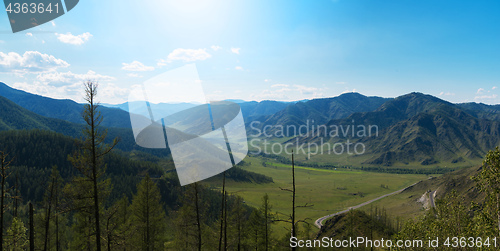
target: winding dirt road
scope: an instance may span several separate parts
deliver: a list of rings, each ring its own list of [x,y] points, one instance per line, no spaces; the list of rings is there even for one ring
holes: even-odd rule
[[[355,206],[351,207],[350,207],[347,209],[333,214],[327,215],[317,219],[314,224],[315,224],[315,226],[321,229],[321,228],[323,225],[323,221],[334,216],[342,214],[349,212],[349,210],[354,209],[356,209],[369,204],[376,201],[389,196],[399,193],[413,186],[422,181],[419,181],[409,186],[391,193],[387,194],[384,195],[379,197],[365,202]]]

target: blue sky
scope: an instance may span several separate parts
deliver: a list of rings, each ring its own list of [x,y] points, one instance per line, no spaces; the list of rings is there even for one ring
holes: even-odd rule
[[[46,96],[82,101],[82,82],[89,78],[100,81],[100,100],[107,103],[126,102],[130,88],[166,71],[195,62],[206,95],[211,99],[278,100],[296,100],[337,96],[344,92],[354,91],[371,96],[394,97],[414,91],[426,93],[454,102],[481,102],[491,104],[500,103],[500,37],[500,1],[355,0],[301,1],[254,0],[238,1],[190,0],[178,1],[82,0],[74,9],[53,21],[23,32],[12,34],[6,12],[0,13],[0,80],[13,87]]]

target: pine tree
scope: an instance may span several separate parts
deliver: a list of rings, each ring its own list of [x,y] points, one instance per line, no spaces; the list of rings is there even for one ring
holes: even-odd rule
[[[254,209],[251,214],[249,220],[248,229],[249,227],[249,242],[253,248],[255,250],[261,249],[259,248],[263,246],[263,239],[264,233],[262,225],[263,221],[263,217],[260,211],[261,210]]]
[[[273,241],[271,237],[272,232],[271,229],[271,225],[275,223],[276,216],[272,211],[272,206],[270,203],[268,194],[266,193],[262,198],[262,204],[260,208],[253,210],[250,216],[249,223],[251,231],[250,235],[253,240],[252,240],[255,250],[270,250],[272,245],[271,244]]]
[[[132,225],[135,231],[134,231],[136,243],[141,250],[156,250],[163,246],[164,237],[163,234],[165,230],[165,211],[161,202],[161,195],[157,186],[147,173],[145,178],[137,185],[137,193],[133,198],[130,208],[132,215]]]
[[[176,232],[175,245],[178,250],[202,250],[202,247],[208,246],[212,247],[216,247],[217,243],[202,243],[202,233],[205,237],[207,227],[201,220],[205,207],[201,203],[201,193],[204,189],[199,184],[195,183],[186,186],[180,200],[182,205],[176,213],[176,217],[174,221]],[[213,237],[215,233],[211,233],[211,237]]]
[[[264,240],[265,250],[269,250],[270,246],[271,232],[271,224],[274,223],[274,215],[271,210],[272,210],[272,206],[270,205],[269,198],[268,194],[267,193],[263,196],[262,201],[262,205],[260,209],[261,213],[263,217],[264,237]]]
[[[314,205],[308,205],[308,203],[303,204],[305,205],[297,206],[296,203],[296,192],[295,173],[294,158],[293,149],[292,152],[292,169],[291,167],[292,173],[292,189],[283,188],[279,188],[284,191],[291,192],[292,194],[292,212],[286,220],[280,220],[278,221],[283,221],[291,224],[290,234],[290,238],[297,237],[297,230],[296,232],[297,224],[301,222],[308,224],[306,220],[310,220],[309,218],[298,220],[296,218],[296,209],[299,208],[311,207]],[[291,250],[296,250],[296,247],[292,247]]]
[[[56,166],[53,166],[51,175],[47,187],[46,192],[44,196],[43,207],[44,208],[43,231],[44,236],[43,241],[44,245],[43,250],[50,250],[51,229],[50,231],[51,222],[55,222],[51,225],[58,225],[58,223],[53,221],[58,220],[55,216],[59,214],[58,201],[58,196],[62,186],[63,181]],[[56,238],[55,245],[58,246],[60,245],[58,236],[58,229],[55,230]]]
[[[231,213],[230,222],[229,233],[231,237],[229,248],[229,250],[240,250],[244,249],[244,244],[246,241],[247,233],[245,224],[246,222],[245,216],[247,212],[243,206],[243,200],[239,195],[235,199]]]
[[[26,234],[27,229],[26,228],[21,220],[16,217],[15,219],[14,217],[11,225],[7,231],[7,236],[5,242],[5,246],[6,246],[8,250],[16,251],[20,251],[24,250],[28,246],[28,242]]]
[[[103,162],[103,157],[110,152],[117,143],[116,138],[110,146],[104,144],[106,137],[107,131],[98,130],[103,118],[98,110],[99,106],[96,100],[98,84],[89,80],[85,84],[85,98],[86,102],[83,114],[84,120],[88,126],[83,130],[84,139],[81,146],[81,151],[68,158],[73,165],[84,176],[75,180],[75,184],[81,189],[87,189],[82,192],[88,192],[82,199],[88,200],[90,197],[91,203],[90,211],[86,210],[79,210],[85,213],[91,213],[90,217],[88,221],[94,228],[92,232],[95,237],[95,249],[101,251],[101,224],[100,220],[101,210],[101,205],[104,200],[100,191],[109,189],[109,182],[101,182],[102,176],[105,172],[105,166]],[[108,186],[102,189],[107,183]]]
[[[128,218],[130,218],[131,214],[129,206],[129,200],[124,194],[121,199],[116,202],[116,203],[106,210],[105,217],[105,229],[106,243],[108,250],[119,249],[126,250],[126,248],[131,246],[130,239],[132,235],[133,231],[132,226],[133,228],[132,221]]]
[[[1,179],[1,195],[0,193],[1,198],[0,207],[0,250],[3,250],[3,240],[4,218],[4,214],[6,210],[6,208],[5,201],[8,189],[6,187],[6,180],[10,173],[8,170],[10,169],[10,164],[12,163],[13,159],[7,160],[8,154],[3,151],[0,151],[0,159],[1,167],[0,171]]]

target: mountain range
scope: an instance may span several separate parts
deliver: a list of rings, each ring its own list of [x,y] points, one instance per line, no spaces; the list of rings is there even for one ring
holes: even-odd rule
[[[56,118],[46,117],[26,109],[22,107],[10,100],[0,95],[0,131],[17,130],[23,130],[38,129],[56,132],[75,138],[80,138],[84,125]],[[102,128],[107,130],[108,135],[107,139],[107,143],[111,143],[112,139],[119,137],[120,141],[116,148],[127,151],[138,148],[135,144],[131,128],[121,128],[111,127],[109,128]],[[103,124],[110,118],[104,117]],[[51,99],[47,98],[49,103]]]
[[[84,124],[81,114],[83,110],[83,104],[80,104],[72,100],[66,99],[54,99],[30,93],[12,88],[4,83],[0,82],[0,96],[4,97],[12,101],[18,105],[32,112],[46,117],[60,119],[75,123]],[[108,118],[101,124],[106,127],[110,127],[131,128],[129,115],[127,112],[120,109],[101,106],[100,111],[103,116]]]
[[[256,117],[266,115],[270,115],[275,113],[283,109],[289,105],[296,102],[286,102],[266,100],[259,102],[254,101],[232,100],[224,100],[239,104],[243,117],[247,119],[251,120]],[[201,104],[187,103],[150,103],[151,110],[157,114],[161,114],[163,117],[168,116],[193,107],[200,105]],[[135,108],[130,109],[130,102],[126,102],[119,104],[107,104],[103,103],[102,105],[107,107],[116,108],[132,113],[141,114],[142,111],[133,109]],[[140,107],[136,106],[132,105],[132,107]]]
[[[305,125],[307,122],[320,125],[326,123],[331,120],[344,118],[354,113],[373,111],[390,99],[378,97],[369,97],[356,93],[347,93],[336,97],[329,98],[315,99],[303,102],[298,102],[287,106],[283,109],[271,115],[264,115],[247,122],[248,126],[252,122],[254,122],[252,127],[262,130],[265,126],[273,126],[280,125],[286,128],[297,128],[301,125]],[[294,136],[293,132],[286,131],[284,136]],[[274,133],[272,128],[269,133]]]
[[[261,129],[268,126],[271,134],[279,125],[283,127],[292,126],[298,127],[311,122],[317,125],[325,125],[309,135],[293,135],[290,131],[285,136],[289,142],[295,141],[300,143],[343,142],[348,139],[355,143],[363,143],[366,147],[366,153],[359,165],[389,166],[406,165],[413,163],[423,166],[434,165],[460,164],[469,165],[471,160],[478,161],[487,151],[500,144],[500,105],[489,105],[474,103],[454,104],[430,95],[414,92],[394,98],[368,97],[358,93],[347,93],[336,97],[290,102],[268,101],[254,102],[238,101],[247,126],[247,134],[251,135],[253,129]],[[34,128],[55,131],[74,137],[79,137],[83,121],[80,116],[84,106],[71,100],[57,100],[14,89],[0,82],[0,130],[25,129]],[[124,149],[133,149],[135,144],[130,127],[130,121],[126,103],[113,108],[101,106],[101,112],[104,118],[103,125],[109,128],[110,136],[119,136],[123,139]],[[348,125],[376,125],[378,135],[370,137],[358,137],[352,134],[331,136],[331,127]],[[184,103],[173,106],[170,104],[158,104],[158,108],[172,113],[195,106],[192,104]]]
[[[299,139],[300,143],[317,142],[343,142],[349,139],[354,142],[363,143],[366,147],[366,154],[373,156],[366,160],[362,164],[391,166],[397,164],[419,163],[421,165],[465,163],[469,160],[482,158],[488,150],[492,149],[500,143],[500,122],[495,112],[495,107],[482,104],[454,104],[429,95],[418,93],[411,93],[387,101],[373,111],[353,113],[345,118],[331,120],[317,131]],[[378,136],[373,131],[371,136],[358,137],[351,134],[331,136],[331,128],[348,126],[351,125],[378,126]],[[472,111],[469,107],[477,108]]]

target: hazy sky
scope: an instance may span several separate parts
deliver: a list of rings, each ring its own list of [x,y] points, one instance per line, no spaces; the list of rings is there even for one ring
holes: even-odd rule
[[[195,64],[205,92],[210,99],[279,100],[296,100],[336,96],[344,92],[354,91],[371,96],[393,97],[415,91],[431,94],[453,102],[475,101],[492,104],[500,103],[500,51],[500,1],[352,0],[321,1],[269,0],[224,1],[202,0],[149,1],[111,0],[82,0],[74,9],[54,21],[23,32],[12,34],[6,12],[0,13],[0,80],[13,87],[46,96],[82,100],[82,82],[88,78],[100,81],[100,98],[102,102],[111,103],[125,102],[131,87],[169,70],[188,64]]]

